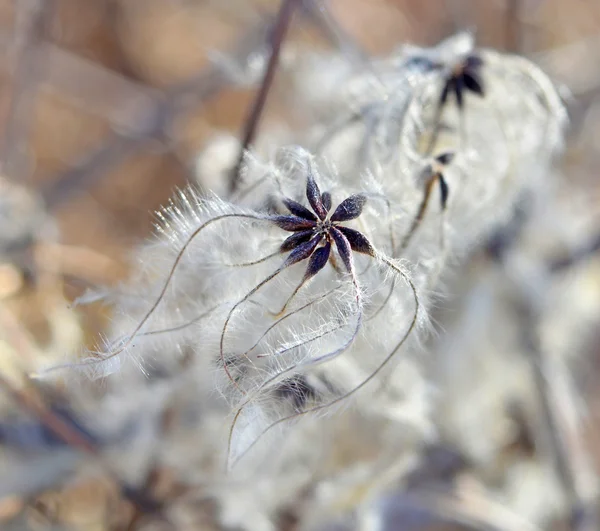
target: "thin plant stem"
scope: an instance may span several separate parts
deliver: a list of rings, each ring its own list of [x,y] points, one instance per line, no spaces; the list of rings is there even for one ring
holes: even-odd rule
[[[416,214],[411,224],[411,227],[401,243],[400,249],[405,250],[409,245],[411,240],[421,223],[425,215],[426,210],[429,203],[434,184],[438,181],[437,173],[428,178],[425,188],[424,194]]]
[[[289,266],[281,266],[269,275],[253,288],[241,299],[234,304],[230,310],[226,318],[221,332],[219,352],[221,365],[222,365],[228,378],[237,390],[245,394],[241,389],[231,374],[225,359],[224,349],[225,337],[231,318],[236,309],[269,282],[277,276]]]
[[[266,336],[270,331],[280,324],[285,320],[297,314],[301,311],[321,301],[326,299],[329,295],[333,293],[339,289],[339,287],[336,287],[323,294],[316,298],[312,299],[303,305],[292,311],[280,318],[271,325],[265,331],[252,346],[241,355],[248,356],[260,343]],[[260,355],[259,358],[268,356],[270,355]]]
[[[240,178],[240,173],[246,151],[254,141],[257,131],[279,62],[282,45],[285,40],[289,27],[293,12],[300,0],[282,0],[281,6],[275,22],[271,43],[271,53],[269,59],[259,90],[250,110],[242,135],[242,141],[239,156],[231,175],[230,188],[230,192],[233,193],[238,189]]]

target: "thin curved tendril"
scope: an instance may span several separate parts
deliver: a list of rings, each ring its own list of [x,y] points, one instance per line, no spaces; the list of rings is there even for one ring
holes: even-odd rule
[[[292,293],[288,298],[278,313],[272,314],[275,317],[280,317],[284,314],[287,309],[288,305],[289,305],[300,290],[306,283],[311,278],[303,278],[301,282],[297,286]]]
[[[241,389],[231,374],[225,360],[224,351],[224,345],[225,335],[230,321],[234,311],[242,304],[246,301],[261,288],[278,275],[289,266],[280,267],[264,279],[247,293],[243,298],[236,302],[229,312],[224,323],[221,334],[220,341],[219,354],[221,363],[228,378],[237,390],[245,394],[247,393]]]
[[[391,220],[391,204],[388,198],[380,194],[370,193],[364,195],[378,199],[384,202],[387,208],[390,221],[388,224],[390,228],[389,235],[391,251],[391,256],[395,256],[396,252],[396,247],[394,233]],[[366,320],[367,323],[376,318],[387,305],[391,298],[394,290],[395,289],[396,279],[394,278],[391,285],[390,290],[380,307],[370,316]],[[369,267],[374,263],[370,260]]]
[[[315,147],[315,153],[319,156],[321,156],[325,150],[336,137],[338,135],[343,132],[345,128],[351,126],[360,121],[363,115],[362,110],[356,113],[353,113],[339,121],[330,128],[321,138]]]
[[[259,358],[281,355],[294,349],[305,345],[315,341],[324,337],[341,329],[347,325],[347,323],[341,323],[334,327],[325,330],[316,334],[311,337],[301,340],[294,344],[288,346],[274,353],[257,356]]]
[[[393,294],[393,290],[395,289],[396,278],[395,277],[392,281],[391,288],[383,302],[379,308],[370,316],[365,320],[368,322],[376,318],[383,310],[387,305],[391,298]]]
[[[438,100],[434,117],[434,131],[430,137],[428,145],[424,155],[426,157],[430,157],[437,143],[442,126],[442,121],[443,111],[445,106]]]
[[[348,349],[357,337],[361,327],[363,315],[362,312],[362,304],[360,287],[357,278],[352,270],[351,276],[356,298],[357,314],[357,323],[350,338],[340,347],[333,351],[313,359],[309,362],[301,362],[294,364],[268,379],[256,390],[253,396],[247,398],[239,407],[233,419],[229,434],[227,456],[227,464],[229,459],[233,432],[238,419],[243,410],[252,400],[259,393],[274,385],[282,379],[290,372],[301,369],[305,367],[318,365],[336,358]]]
[[[385,131],[388,122],[402,123],[403,119],[408,113],[411,107],[415,102],[415,92],[412,84],[408,82],[409,97],[400,104],[400,116],[392,116],[397,110],[396,103],[398,99],[404,98],[402,86],[407,83],[401,82],[398,86],[397,90],[392,91],[392,95],[397,94],[397,99],[393,96],[383,102],[384,107],[382,115],[376,125]],[[368,152],[370,156],[368,163],[368,167],[377,168],[380,173],[384,171],[382,163],[390,163],[392,158],[397,155],[397,148],[389,149],[389,142],[385,143],[387,148],[385,153],[375,153],[377,146],[377,135],[373,134],[367,140],[369,143],[370,148]],[[396,145],[394,141],[392,145]]]
[[[265,331],[250,349],[246,350],[242,355],[246,357],[255,349],[269,332],[283,321],[292,316],[296,314],[310,306],[317,303],[326,298],[331,294],[341,288],[339,286],[332,289],[320,296],[311,300],[302,306],[290,312],[284,316],[279,319],[265,330]],[[260,357],[265,357],[263,356],[257,356]]]
[[[39,374],[44,374],[64,368],[85,366],[89,366],[101,363],[113,358],[123,352],[132,342],[138,333],[154,312],[162,300],[168,288],[176,269],[181,261],[185,252],[191,243],[200,232],[210,225],[221,220],[231,218],[244,218],[262,221],[270,221],[267,217],[259,215],[249,214],[223,214],[207,221],[199,227],[194,230],[178,253],[168,275],[163,287],[154,303],[123,344],[117,350],[106,353],[96,352],[96,353],[104,356],[97,359],[85,361],[80,363],[57,366],[47,369]]]
[[[226,301],[215,305],[201,314],[186,322],[175,326],[141,333],[136,336],[137,338],[179,331],[184,329],[198,322],[209,315],[220,307],[231,303],[234,301]],[[266,308],[264,305],[256,301],[250,301],[248,302],[262,308]],[[126,339],[126,335],[114,341],[115,345]]]
[[[276,421],[269,425],[236,459],[232,464],[231,467],[235,466],[257,443],[265,434],[278,425],[285,422],[301,416],[328,408],[346,399],[367,385],[392,359],[408,338],[416,326],[417,322],[420,305],[417,293],[414,284],[403,271],[388,258],[378,254],[375,258],[380,260],[401,276],[412,290],[415,306],[412,320],[406,332],[394,348],[371,374],[356,387],[344,394],[329,402],[283,418]],[[242,411],[243,405],[236,413],[232,426],[233,428]],[[230,449],[232,430],[230,433],[228,452],[228,461]]]
[[[281,251],[277,249],[277,251],[261,258],[250,262],[240,263],[221,263],[221,265],[228,267],[246,267],[259,264],[277,256],[281,255]]]
[[[267,173],[258,179],[247,188],[235,193],[231,196],[231,201],[238,203],[271,177],[273,177],[277,185],[278,191],[283,196],[283,190],[280,178],[276,173],[267,172]]]
[[[438,177],[434,174],[428,178],[426,185],[425,192],[416,214],[412,221],[410,229],[404,238],[401,243],[400,249],[405,251],[424,218],[434,185]]]

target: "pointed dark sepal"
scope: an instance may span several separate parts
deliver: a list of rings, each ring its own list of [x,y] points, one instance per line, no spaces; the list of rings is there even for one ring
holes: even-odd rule
[[[480,76],[474,73],[465,73],[463,77],[466,88],[470,91],[482,97],[484,96],[484,88],[483,83]]]
[[[350,228],[340,226],[336,228],[347,238],[347,239],[353,251],[373,256],[375,255],[375,251],[373,247],[366,237],[360,232]]]
[[[288,198],[284,198],[283,202],[286,207],[293,215],[304,219],[309,220],[316,222],[317,221],[317,217],[305,207],[299,203]]]
[[[332,204],[332,198],[330,193],[328,192],[323,192],[322,195],[322,202],[324,207],[328,214],[329,210],[330,211]]]
[[[466,59],[465,64],[466,68],[470,69],[471,70],[476,70],[482,67],[484,63],[483,59],[480,56],[476,55],[469,55]]]
[[[440,188],[440,193],[441,207],[444,211],[446,208],[449,196],[449,188],[444,176],[440,173],[438,176],[438,180]]]
[[[294,248],[283,263],[282,268],[288,267],[307,258],[312,254],[319,243],[322,239],[322,235],[318,235],[308,241],[300,244]]]
[[[325,245],[315,250],[310,259],[304,278],[306,280],[312,277],[325,267],[329,259],[331,250],[331,244],[327,241]]]
[[[464,80],[463,76],[459,76],[454,79],[454,92],[456,97],[457,105],[462,112],[464,105]]]
[[[353,259],[352,255],[351,246],[347,238],[341,231],[334,227],[332,227],[330,233],[334,240],[339,254],[345,266],[349,273],[353,273],[354,269]]]
[[[296,216],[277,215],[267,218],[274,223],[280,228],[284,230],[292,232],[304,230],[314,228],[316,223],[313,221],[304,219]]]
[[[446,152],[436,156],[435,159],[438,163],[443,165],[445,166],[450,164],[453,160],[455,156],[455,152]]]
[[[295,410],[300,411],[306,404],[309,400],[316,399],[318,395],[317,391],[310,385],[304,375],[297,375],[282,381],[275,387],[274,391],[277,397],[292,403]]]
[[[306,192],[307,198],[312,208],[317,215],[322,221],[327,217],[327,212],[323,204],[320,190],[311,172],[310,171],[307,177],[307,181]]]
[[[336,222],[348,221],[357,218],[362,212],[362,210],[367,200],[365,196],[361,194],[357,194],[349,197],[340,203],[331,217],[331,221]]]
[[[448,98],[449,92],[453,89],[454,85],[454,81],[452,77],[445,83],[444,87],[440,96],[440,105],[444,106]]]
[[[294,233],[290,236],[281,244],[280,249],[281,252],[287,252],[292,250],[300,244],[304,243],[311,239],[314,234],[313,230],[305,230]]]

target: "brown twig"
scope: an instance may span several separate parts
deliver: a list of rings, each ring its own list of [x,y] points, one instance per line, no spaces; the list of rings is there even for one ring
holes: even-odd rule
[[[425,187],[424,194],[415,217],[414,217],[409,230],[401,242],[400,249],[405,250],[408,246],[414,234],[420,225],[425,215],[426,210],[429,203],[433,188],[438,179],[438,176],[434,174],[427,181]]]
[[[293,13],[293,12],[300,0],[282,0],[281,6],[278,13],[273,29],[273,33],[271,39],[271,51],[268,63],[257,95],[252,105],[242,133],[242,141],[239,156],[236,164],[231,174],[230,189],[231,194],[235,192],[239,184],[241,167],[243,163],[245,152],[254,141],[256,134],[273,81],[279,62],[281,52],[281,48],[287,34]]]
[[[31,413],[47,428],[68,445],[84,453],[98,457],[98,452],[93,442],[79,431],[75,429],[62,418],[47,407],[42,399],[31,384],[29,386],[30,393],[16,387],[5,377],[0,372],[0,387],[18,404]]]
[[[521,40],[520,14],[521,10],[520,0],[507,0],[505,22],[505,47],[508,52],[515,53],[519,53],[522,45]]]

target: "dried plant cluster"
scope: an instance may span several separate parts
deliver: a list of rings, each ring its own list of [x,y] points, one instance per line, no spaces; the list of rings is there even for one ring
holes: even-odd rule
[[[286,66],[295,74],[292,101],[311,102],[317,118],[310,130],[288,132],[284,145],[270,144],[246,154],[235,192],[221,198],[201,188],[203,184],[225,181],[234,167],[237,144],[226,138],[199,155],[199,188],[180,191],[159,215],[157,237],[138,251],[134,278],[106,296],[114,311],[107,339],[84,359],[40,370],[40,378],[66,377],[78,415],[106,461],[126,485],[141,489],[154,469],[169,470],[185,494],[167,501],[160,511],[177,529],[195,528],[194,507],[210,505],[211,526],[262,531],[281,528],[286,517],[299,529],[320,529],[333,524],[361,529],[391,529],[393,519],[425,514],[504,529],[536,529],[555,515],[542,506],[545,495],[557,500],[557,515],[572,503],[550,463],[515,459],[498,471],[498,456],[514,439],[517,422],[505,408],[508,398],[519,397],[525,424],[542,415],[520,333],[521,320],[529,317],[539,352],[560,364],[568,362],[568,341],[544,345],[545,329],[567,338],[577,334],[566,324],[557,325],[547,300],[562,296],[540,256],[501,245],[525,199],[532,205],[530,228],[543,223],[542,206],[559,185],[552,165],[562,149],[567,115],[554,86],[539,68],[522,58],[475,47],[471,34],[460,34],[429,50],[406,45],[392,56],[351,69],[339,69],[340,56],[296,57]],[[498,502],[482,514],[472,510],[468,491],[452,490],[453,504],[427,489],[427,476],[458,475],[467,465],[479,470]],[[327,69],[340,77],[315,98],[315,85]],[[78,378],[79,371],[103,381],[100,396]],[[524,476],[532,483],[527,505],[516,493]],[[491,249],[511,267],[495,265],[483,249]],[[591,317],[591,308],[579,307],[579,325]],[[544,495],[534,492],[540,481],[548,486]],[[459,299],[458,292],[471,293],[477,300]],[[451,320],[440,308],[456,308]],[[515,299],[524,313],[514,313]]]

